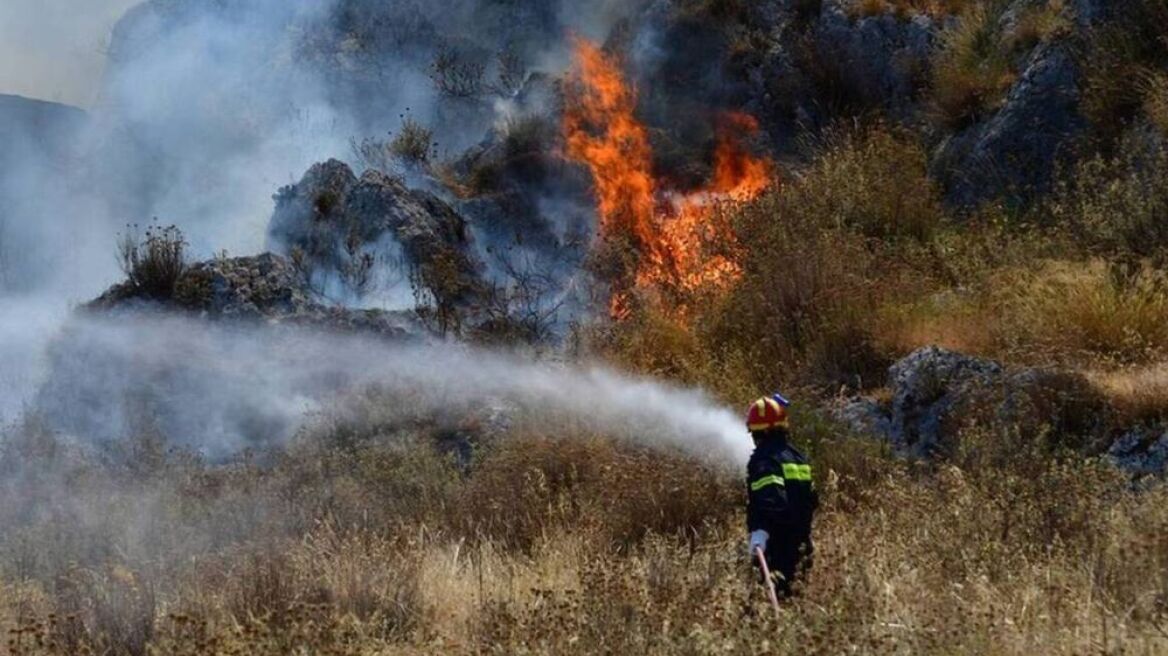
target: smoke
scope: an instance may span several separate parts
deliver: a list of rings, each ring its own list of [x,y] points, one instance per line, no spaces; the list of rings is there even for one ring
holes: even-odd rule
[[[175,442],[219,458],[248,447],[276,445],[291,437],[306,415],[343,391],[374,384],[392,393],[420,393],[425,407],[438,413],[451,402],[492,401],[549,409],[598,430],[740,459],[745,449],[738,420],[697,391],[679,389],[597,368],[578,369],[445,344],[401,346],[290,330],[212,326],[175,319],[69,317],[73,308],[122,278],[113,253],[118,231],[153,219],[182,227],[197,259],[217,253],[246,254],[262,250],[277,188],[291,183],[312,164],[332,157],[352,161],[350,139],[385,134],[407,113],[433,129],[446,157],[478,142],[515,107],[507,101],[447,97],[436,87],[429,70],[437,48],[449,48],[474,61],[487,62],[485,76],[495,76],[495,58],[504,48],[519,54],[530,72],[560,72],[568,63],[569,33],[604,40],[614,26],[640,12],[645,2],[538,0],[497,3],[466,0],[375,2],[371,0],[151,0],[130,10],[109,38],[106,72],[88,116],[52,125],[65,146],[48,148],[39,140],[16,140],[0,158],[0,420],[12,420],[30,403],[51,423],[82,440],[119,440],[145,416]],[[536,199],[561,240],[585,221],[580,208],[553,191]],[[24,21],[26,46],[48,25]],[[0,25],[24,10],[26,3],[0,8]],[[69,88],[76,79],[42,80],[44,88]]]
[[[53,375],[41,392],[37,405],[53,426],[88,439],[119,440],[143,430],[158,430],[169,442],[199,451],[210,458],[226,458],[243,450],[279,446],[294,435],[308,415],[339,399],[374,387],[386,403],[409,403],[409,412],[454,421],[469,408],[486,405],[506,413],[533,413],[549,424],[575,427],[655,445],[673,445],[718,462],[744,462],[749,443],[740,419],[701,392],[616,373],[602,367],[579,367],[450,343],[402,344],[288,328],[210,324],[184,319],[142,316],[75,319],[54,349]]]
[[[450,98],[431,79],[435,53],[446,48],[468,62],[484,64],[482,86],[492,86],[503,50],[518,56],[530,74],[542,69],[555,73],[568,64],[564,35],[574,31],[601,38],[642,3],[533,0],[499,3],[466,0],[378,2],[370,0],[224,0],[217,2],[151,0],[132,8],[116,25],[106,49],[109,59],[97,99],[82,130],[70,131],[67,153],[48,153],[37,144],[18,144],[0,156],[0,225],[5,250],[23,254],[7,282],[0,280],[0,294],[32,291],[90,297],[118,279],[109,255],[117,230],[154,219],[183,228],[196,255],[253,253],[263,248],[273,192],[294,180],[313,163],[333,158],[352,161],[350,138],[384,135],[399,126],[399,117],[406,113],[433,129],[444,157],[453,157],[482,140],[507,106],[496,98]],[[36,11],[24,1],[0,9],[0,25],[25,31],[14,47],[33,53],[30,42],[56,43],[65,38],[43,8]],[[74,13],[63,29],[103,21],[113,5],[99,4]],[[13,119],[0,110],[0,127]]]
[[[97,93],[104,64],[104,51],[110,30],[122,13],[140,0],[12,0],[5,0],[0,6],[0,92],[53,100],[81,106],[89,105]]]

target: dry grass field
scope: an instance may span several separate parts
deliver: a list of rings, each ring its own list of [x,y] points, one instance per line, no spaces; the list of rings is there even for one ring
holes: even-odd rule
[[[382,434],[372,425],[361,442],[338,444],[335,428],[318,427],[263,464],[245,459],[218,466],[159,452],[145,437],[119,461],[100,462],[28,424],[6,442],[0,599],[5,654],[20,654],[771,653],[1007,654],[1162,653],[1168,640],[1168,490],[1133,490],[1119,473],[1097,463],[1032,447],[1032,436],[978,431],[952,463],[929,465],[894,460],[868,440],[839,437],[834,428],[804,414],[799,440],[812,451],[825,504],[816,525],[817,553],[812,577],[775,618],[749,572],[743,545],[741,482],[737,474],[680,454],[646,450],[617,437],[527,432],[485,446],[470,467],[457,466],[424,434]]]

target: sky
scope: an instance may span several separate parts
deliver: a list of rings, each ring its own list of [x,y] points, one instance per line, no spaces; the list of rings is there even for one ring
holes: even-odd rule
[[[104,50],[114,24],[127,9],[142,0],[0,0],[0,94],[11,94],[71,104],[86,108],[91,106],[95,100],[106,60]]]

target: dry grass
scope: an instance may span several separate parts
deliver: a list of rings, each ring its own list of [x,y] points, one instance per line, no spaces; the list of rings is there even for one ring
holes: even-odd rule
[[[1155,425],[1168,421],[1168,362],[1157,362],[1148,365],[1115,369],[1087,371],[1088,378],[1109,400],[1111,405],[1116,409],[1121,425],[1133,426],[1142,424]]]
[[[1159,359],[1168,347],[1168,326],[1162,321],[1168,310],[1168,291],[1161,273],[1154,271],[1143,271],[1130,277],[1119,277],[1103,262],[1053,263],[1018,281],[1002,300],[1003,308],[1008,315],[1003,322],[1011,335],[1002,336],[1011,348],[1045,351],[1054,356],[1093,358],[1127,362],[1147,362]]]
[[[1157,362],[1164,357],[1168,346],[1168,329],[1162,319],[1168,311],[1168,290],[1161,274],[1150,269],[1128,276],[1118,275],[1112,266],[1100,260],[1053,260],[1013,266],[990,272],[980,284],[961,292],[946,292],[912,303],[887,307],[882,314],[884,329],[880,336],[890,347],[903,352],[927,344],[937,344],[970,353],[1018,363],[1093,369]]]
[[[1004,44],[998,25],[1001,8],[1000,1],[973,5],[962,14],[959,20],[942,34],[940,48],[933,60],[932,98],[939,121],[952,129],[958,129],[978,120],[999,107],[1004,101],[1006,93],[1013,84],[1017,75],[1008,49]]]
[[[849,6],[849,14],[854,18],[864,18],[891,13],[901,18],[908,18],[918,15],[925,15],[937,18],[942,18],[959,15],[972,5],[976,4],[978,0],[854,0]]]
[[[918,468],[886,458],[871,443],[831,437],[834,430],[803,413],[800,432],[816,459],[824,505],[817,526],[817,563],[803,594],[774,618],[750,576],[742,549],[740,482],[736,475],[667,453],[654,453],[589,436],[519,437],[496,444],[467,472],[454,469],[424,443],[384,435],[355,450],[328,444],[327,431],[263,468],[243,463],[213,466],[172,458],[148,476],[128,476],[122,465],[73,459],[45,433],[21,436],[19,465],[5,452],[6,496],[0,545],[0,619],[8,638],[3,654],[192,654],[650,653],[841,653],[1052,654],[1118,650],[1152,653],[1162,650],[1168,577],[1168,515],[1164,488],[1134,494],[1108,469],[1029,448],[1031,436],[980,430],[966,440],[975,447],[943,467]],[[11,487],[15,471],[37,476]]]
[[[1065,0],[1048,0],[1048,1],[1022,8],[1013,27],[1005,37],[1008,47],[1015,52],[1024,52],[1041,43],[1070,35],[1073,28],[1072,16]]]
[[[983,118],[1000,108],[1017,77],[1019,63],[1036,45],[1068,37],[1072,34],[1074,22],[1071,12],[1064,0],[1047,0],[1023,6],[1001,0],[985,0],[960,4],[940,13],[957,17],[941,34],[939,48],[933,59],[933,69],[931,97],[935,116],[942,125],[951,129],[960,129]],[[1007,23],[1002,20],[1009,9],[1017,9],[1017,14]]]

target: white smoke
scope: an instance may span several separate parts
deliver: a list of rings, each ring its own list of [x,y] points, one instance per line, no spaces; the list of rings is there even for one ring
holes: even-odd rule
[[[335,397],[374,386],[388,401],[407,398],[413,412],[440,415],[447,409],[482,403],[497,403],[609,435],[620,436],[646,444],[677,446],[716,462],[741,463],[749,453],[750,440],[739,417],[700,391],[618,373],[600,366],[574,366],[450,343],[393,343],[356,336],[340,336],[300,329],[211,324],[180,318],[134,316],[132,320],[90,317],[73,320],[56,355],[53,377],[42,392],[40,403],[56,425],[92,438],[126,438],[143,412],[167,438],[215,458],[227,457],[248,447],[277,446],[291,437],[308,414]]]

